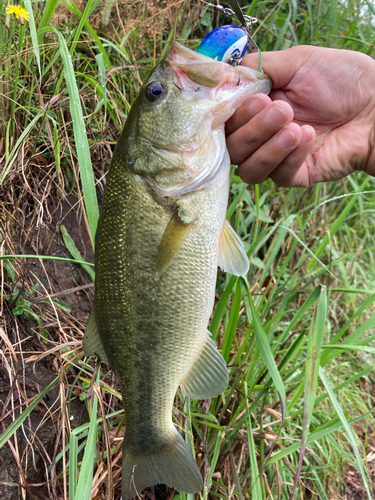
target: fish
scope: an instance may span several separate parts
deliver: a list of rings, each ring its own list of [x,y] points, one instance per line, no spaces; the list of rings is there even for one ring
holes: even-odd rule
[[[174,42],[163,60],[154,68],[134,101],[115,149],[108,174],[95,242],[95,294],[83,340],[84,353],[88,356],[96,355],[112,367],[119,379],[125,412],[126,430],[123,445],[122,500],[130,499],[147,487],[161,483],[187,493],[202,491],[202,477],[194,458],[172,421],[173,403],[178,387],[186,397],[204,399],[216,397],[228,387],[228,368],[207,328],[214,304],[217,268],[245,277],[250,265],[242,242],[225,218],[229,193],[230,161],[225,142],[225,122],[253,93],[269,93],[272,84],[268,76],[241,66],[233,67],[205,56]]]

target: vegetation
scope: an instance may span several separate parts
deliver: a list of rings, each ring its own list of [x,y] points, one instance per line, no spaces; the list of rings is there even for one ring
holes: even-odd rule
[[[193,48],[217,24],[229,23],[214,10],[196,1],[134,2],[50,0],[40,1],[23,0],[28,15],[5,14],[6,1],[0,0],[0,255],[1,271],[0,366],[1,454],[8,450],[16,471],[0,483],[0,487],[21,488],[23,498],[85,499],[120,498],[121,452],[124,418],[117,381],[107,366],[83,356],[81,341],[92,297],[94,233],[112,151],[143,78],[165,52],[172,37]],[[375,347],[374,180],[361,172],[337,183],[321,184],[306,190],[278,188],[269,181],[252,188],[243,183],[233,167],[228,218],[244,241],[252,266],[247,281],[218,272],[217,304],[209,327],[230,367],[230,385],[223,395],[211,401],[190,401],[177,394],[174,418],[196,456],[205,480],[204,499],[280,499],[295,498],[344,499],[371,498],[375,488],[375,399],[374,366]],[[245,13],[259,18],[253,36],[262,50],[280,50],[298,44],[313,44],[360,51],[375,56],[375,10],[371,0],[272,0],[268,2],[254,0],[249,6],[242,2]],[[34,466],[25,460],[35,448],[45,462],[41,477],[32,485],[29,472]],[[25,380],[42,367],[52,375],[32,392]],[[42,446],[38,433],[51,422],[57,432],[50,450]],[[142,498],[173,498],[173,490],[152,487]],[[73,407],[76,403],[87,408],[84,422],[74,425]],[[41,423],[35,428],[31,417],[37,413]],[[175,498],[193,500],[194,495],[178,494]]]

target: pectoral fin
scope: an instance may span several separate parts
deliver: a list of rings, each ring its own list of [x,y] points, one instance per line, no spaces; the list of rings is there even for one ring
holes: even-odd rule
[[[94,307],[93,307],[89,316],[83,340],[83,348],[85,356],[97,356],[105,363],[109,364],[109,362],[102,343],[97,326]]]
[[[181,390],[186,396],[197,399],[207,399],[215,397],[224,392],[228,385],[229,377],[225,361],[211,337],[209,331],[208,333],[198,358],[195,362],[186,378],[181,385]]]
[[[230,225],[227,219],[224,224],[220,239],[219,248],[219,253],[218,266],[223,270],[231,273],[237,276],[246,276],[249,270],[249,261],[245,251],[243,243]]]
[[[156,274],[158,278],[170,265],[178,253],[188,235],[194,221],[187,223],[183,222],[179,217],[177,210],[172,217],[164,233],[158,249],[156,261]]]

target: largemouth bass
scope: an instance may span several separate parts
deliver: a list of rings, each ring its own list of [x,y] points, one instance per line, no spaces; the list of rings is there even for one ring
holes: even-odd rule
[[[217,267],[238,275],[246,275],[249,263],[242,242],[225,219],[229,188],[230,161],[225,143],[224,123],[250,95],[259,92],[268,93],[272,84],[267,76],[243,67],[231,67],[174,43],[165,58],[152,72],[134,102],[115,150],[108,177],[96,238],[96,278],[94,303],[85,334],[83,344],[86,355],[98,355],[118,374],[125,407],[126,429],[123,447],[122,497],[126,500],[147,487],[161,482],[182,492],[193,493],[202,490],[202,478],[194,459],[172,421],[173,401],[179,385],[184,395],[194,398],[212,398],[223,392],[228,385],[228,372],[225,362],[206,328],[213,308]]]

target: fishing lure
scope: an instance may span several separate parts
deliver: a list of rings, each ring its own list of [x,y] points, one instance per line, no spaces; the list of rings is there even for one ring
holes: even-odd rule
[[[220,26],[208,34],[203,40],[197,49],[197,52],[212,58],[216,60],[225,62],[233,65],[237,65],[241,62],[242,58],[246,53],[258,52],[258,47],[251,37],[250,32],[252,24],[258,21],[255,17],[244,15],[237,1],[238,0],[228,0],[232,8],[224,5],[218,5],[202,0],[206,4],[212,6],[221,11],[224,15],[231,16],[237,16],[242,25],[241,27],[236,25],[228,25]]]

